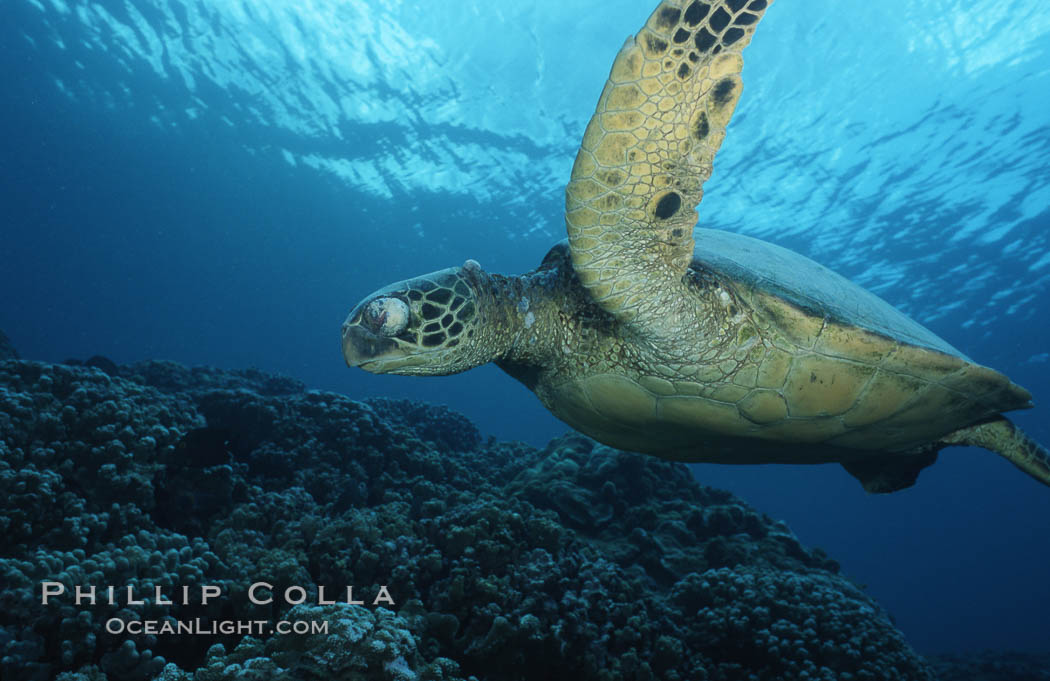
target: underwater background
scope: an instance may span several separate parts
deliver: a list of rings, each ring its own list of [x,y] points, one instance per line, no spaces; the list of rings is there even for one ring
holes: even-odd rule
[[[233,368],[254,366],[353,397],[392,396],[442,403],[469,416],[488,435],[540,445],[566,430],[522,386],[492,367],[440,379],[377,377],[344,367],[336,337],[348,308],[381,284],[475,259],[492,272],[531,270],[563,232],[563,190],[579,140],[622,39],[639,29],[655,3],[630,0],[513,3],[291,2],[82,2],[7,0],[0,5],[0,81],[3,85],[0,185],[0,326],[25,358],[52,361],[102,354],[121,364],[152,358]],[[1036,409],[1012,417],[1039,441],[1050,441],[1050,15],[1035,1],[827,2],[777,0],[745,52],[744,93],[700,207],[700,224],[767,239],[812,257],[883,296],[977,361],[1002,371],[1033,392]],[[731,491],[790,526],[804,544],[823,548],[893,616],[919,653],[985,648],[1048,652],[1045,623],[1050,604],[1050,492],[993,454],[952,448],[907,491],[870,497],[839,467],[692,467],[700,482]]]

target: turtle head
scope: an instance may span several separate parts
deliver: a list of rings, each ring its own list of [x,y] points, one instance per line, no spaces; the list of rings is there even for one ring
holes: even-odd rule
[[[342,350],[347,365],[378,374],[392,373],[406,375],[444,375],[461,372],[492,360],[493,356],[481,347],[478,316],[479,309],[478,292],[484,273],[475,261],[469,260],[461,267],[449,268],[389,285],[372,293],[355,306],[342,326]]]

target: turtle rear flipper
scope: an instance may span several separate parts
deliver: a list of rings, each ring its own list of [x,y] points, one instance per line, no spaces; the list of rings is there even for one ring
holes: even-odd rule
[[[1050,452],[1005,417],[1001,416],[988,421],[958,430],[942,439],[944,443],[954,445],[967,445],[981,447],[1000,454],[1022,470],[1044,484],[1050,485]]]
[[[874,493],[887,493],[913,486],[920,471],[933,463],[937,457],[937,451],[948,445],[980,447],[998,453],[1043,484],[1050,485],[1050,451],[1043,447],[1005,417],[999,416],[985,422],[960,429],[944,437],[925,451],[908,454],[881,455],[842,463],[843,467],[861,482],[866,491]]]
[[[891,493],[914,485],[920,472],[936,461],[939,447],[926,447],[924,451],[911,454],[888,454],[873,456],[856,460],[842,462],[843,468],[860,482],[867,492],[877,494]]]

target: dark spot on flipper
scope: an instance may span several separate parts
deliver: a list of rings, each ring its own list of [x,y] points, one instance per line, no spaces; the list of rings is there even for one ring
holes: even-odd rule
[[[691,73],[691,69],[688,64],[682,62],[677,71],[677,75],[680,79],[684,80],[688,78]]]
[[[696,63],[699,61],[699,57],[696,53],[692,51],[688,54],[688,58],[691,62]]]
[[[720,53],[722,49],[722,45],[716,45],[711,51],[711,55],[716,55]]]
[[[694,1],[690,5],[685,11],[684,18],[686,25],[693,27],[697,26],[704,18],[708,13],[710,6],[704,2]]]
[[[465,301],[464,297],[457,296],[452,302],[450,306],[450,310],[454,311],[460,307]]]
[[[660,198],[654,210],[654,215],[658,218],[663,219],[667,219],[673,216],[679,209],[681,205],[681,196],[676,192],[670,192]]]
[[[434,333],[440,331],[441,329],[439,322],[435,321],[427,324],[422,329],[423,333]]]
[[[454,320],[453,314],[447,314],[442,317],[441,322],[441,327],[448,327]]]
[[[725,46],[729,46],[733,44],[743,37],[746,32],[742,29],[734,27],[725,32],[723,39],[723,43]]]
[[[740,11],[744,6],[747,2],[747,0],[727,0],[726,5],[735,13]]]
[[[732,17],[724,9],[720,8],[710,17],[709,24],[715,32],[721,32],[729,23]]]
[[[450,334],[454,335],[458,335],[464,329],[463,324],[459,323],[460,322],[455,322],[448,330]]]
[[[679,28],[674,35],[672,39],[674,43],[678,44],[686,42],[692,36],[689,32],[681,28]]]
[[[422,292],[417,290],[413,289],[408,291],[408,295],[409,299],[413,301],[417,301],[421,300],[423,296]]]
[[[723,105],[731,99],[733,91],[735,87],[735,81],[731,78],[725,78],[717,83],[713,91],[713,99],[716,104]]]
[[[706,112],[701,111],[696,120],[693,127],[693,135],[696,140],[700,141],[704,140],[710,131],[710,128]]]
[[[706,52],[716,43],[716,38],[704,28],[701,28],[697,33],[694,40],[697,49],[701,52]]]
[[[444,305],[447,304],[452,297],[452,291],[448,289],[439,289],[428,294],[428,300]]]
[[[421,310],[421,313],[424,319],[429,320],[437,319],[441,315],[441,310],[437,307],[429,303],[424,303]]]
[[[757,15],[745,12],[736,17],[733,23],[736,25],[750,25],[755,23],[758,19]]]
[[[422,344],[426,347],[434,347],[443,343],[446,339],[446,335],[443,333],[435,333],[424,336]]]
[[[652,34],[647,34],[645,40],[646,51],[651,55],[657,55],[662,54],[668,49],[668,43],[664,40]]]
[[[767,8],[767,0],[754,0],[748,7],[749,10],[754,11],[761,11]]]
[[[657,15],[657,25],[668,30],[677,24],[681,16],[681,12],[678,8],[666,7],[661,9]]]
[[[672,230],[672,236],[676,238],[680,238],[683,234],[683,230],[679,228],[676,228]]]

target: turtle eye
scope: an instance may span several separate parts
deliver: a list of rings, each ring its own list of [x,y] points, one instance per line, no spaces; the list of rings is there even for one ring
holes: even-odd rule
[[[403,301],[397,298],[383,297],[372,301],[366,307],[363,313],[363,321],[373,333],[386,337],[396,336],[401,333],[407,328],[410,318],[410,311],[408,305]]]

